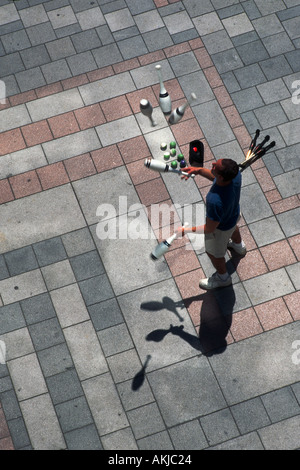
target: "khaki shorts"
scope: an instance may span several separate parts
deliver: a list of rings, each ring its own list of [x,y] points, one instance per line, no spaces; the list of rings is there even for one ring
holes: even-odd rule
[[[225,257],[227,249],[228,242],[236,227],[235,226],[229,230],[225,231],[217,229],[212,233],[205,235],[205,246],[206,252],[212,255],[216,258],[221,258]]]

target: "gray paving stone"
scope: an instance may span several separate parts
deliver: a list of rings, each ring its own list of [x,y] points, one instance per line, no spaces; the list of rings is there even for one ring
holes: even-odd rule
[[[97,333],[101,346],[104,352],[105,356],[110,356],[127,350],[134,347],[129,333],[129,332],[125,323],[111,327],[104,330]]]
[[[163,421],[159,410],[156,403],[152,403],[127,412],[128,419],[131,425],[134,435],[136,439],[140,439],[150,434],[162,431],[166,428]]]
[[[186,11],[182,11],[182,12],[175,13],[171,15],[169,15],[164,18],[164,22],[170,34],[173,35],[180,32],[191,29],[195,26],[194,25]],[[164,25],[162,22],[162,26]],[[156,24],[159,25],[159,23]],[[136,21],[136,16],[135,19]]]
[[[266,82],[258,85],[257,88],[265,103],[268,104],[278,101],[283,100],[286,98],[290,97],[290,93],[285,84],[281,78]]]
[[[11,109],[12,108],[5,109],[0,112],[1,120],[3,120],[0,125],[0,132],[4,132],[11,129],[31,123],[31,120],[26,108],[26,106],[21,104]]]
[[[138,2],[135,0],[126,0],[126,4],[127,4],[129,9],[132,14],[136,15],[144,12],[149,11],[155,8],[155,3],[151,0],[139,0]]]
[[[113,32],[129,27],[134,26],[135,22],[129,9],[127,8],[123,8],[123,9],[109,13],[108,13],[104,16],[107,23],[111,31]],[[139,12],[135,12],[136,15]]]
[[[30,90],[34,88],[40,87],[46,85],[46,82],[40,68],[36,67],[22,72],[17,73],[15,76],[21,92],[25,92]]]
[[[246,66],[240,69],[238,69],[233,72],[239,83],[242,89],[252,87],[260,84],[266,82],[266,79],[259,66],[259,64],[251,64],[253,65]]]
[[[0,75],[1,77],[5,77],[8,75],[14,74],[21,71],[25,69],[25,68],[21,59],[19,52],[17,52],[1,57],[0,58]]]
[[[24,401],[20,404],[31,443],[34,449],[39,450],[55,450],[64,449],[66,446],[58,420],[53,406],[49,394],[45,392],[45,394]],[[47,422],[47,426],[44,426],[45,422]]]
[[[258,431],[260,437],[267,451],[268,450],[295,450],[299,448],[300,441],[299,440],[299,434],[296,429],[299,429],[300,419],[300,415],[288,419],[277,423],[273,424]]]
[[[121,400],[126,411],[131,410],[155,401],[150,387],[148,382],[146,378],[143,379],[145,380],[141,380],[138,387],[135,388],[133,385],[133,381],[131,380],[117,384],[116,386],[120,396]]]
[[[91,151],[101,148],[101,144],[94,128],[91,128],[50,141],[43,144],[42,145],[44,151],[49,163],[53,163],[67,159],[75,156],[82,155]]]
[[[252,24],[245,13],[244,12],[242,13],[233,15],[229,17],[223,19],[222,22],[228,33],[230,37],[233,37],[253,30],[254,29]]]
[[[199,64],[194,55],[193,52],[187,52],[187,53],[172,57],[169,58],[169,62],[177,78],[183,75],[191,74],[200,70],[200,68]]]
[[[235,48],[231,48],[231,49],[226,50],[212,55],[211,57],[217,69],[220,74],[224,74],[225,73],[241,67],[243,66],[243,63]]]
[[[101,41],[101,43],[103,46],[114,42],[114,38],[110,31],[109,27],[106,25],[104,25],[97,28],[96,27],[96,31]],[[136,27],[132,27],[135,28],[137,32],[137,28]]]
[[[264,104],[258,92],[257,91],[256,87],[252,87],[247,89],[233,93],[232,92],[231,97],[238,110],[240,113],[244,113],[250,110],[255,109],[261,106]]]
[[[136,88],[134,83],[129,72],[125,72],[114,76],[98,81],[78,87],[80,94],[85,105],[93,104],[97,102],[112,98],[124,94],[134,91]],[[101,88],[99,85],[101,82]]]
[[[39,268],[35,270],[20,274],[16,276],[0,281],[0,294],[2,298],[4,304],[8,304],[19,301],[23,299],[28,298],[46,291],[46,287]]]
[[[77,19],[70,5],[65,7],[49,11],[48,16],[54,29],[61,28],[66,26],[77,22]]]
[[[177,22],[177,28],[179,21],[169,16],[165,18],[164,22],[163,22],[159,13],[157,10],[151,10],[134,16],[134,21],[139,29],[140,33],[143,33],[157,29],[167,26],[170,34],[172,34],[179,31],[174,30],[172,33],[172,25],[173,27],[172,19],[174,19],[175,25]],[[186,20],[189,24],[189,28],[194,26],[184,11],[181,15],[182,17],[180,22],[181,24]]]
[[[88,228],[85,228],[66,234],[61,237],[63,243],[66,251],[69,257],[74,257],[81,254],[94,250],[95,246],[91,235]]]
[[[82,384],[89,405],[98,431],[100,436],[120,430],[129,426],[128,422],[118,395],[113,381],[109,373],[104,373],[104,374],[85,380]],[[112,409],[116,411],[112,415],[111,411]]]
[[[298,263],[294,263],[293,265],[289,266],[286,267],[286,270],[295,287],[296,290],[298,291],[300,288],[300,264]]]
[[[51,300],[48,294],[44,293],[21,301],[20,303],[27,325],[33,324],[48,319],[55,317],[55,311],[52,304]]]
[[[252,432],[243,436],[232,439],[216,446],[210,448],[210,450],[264,450],[264,446],[263,446],[259,437],[256,432]]]
[[[266,218],[272,216],[272,211],[259,185],[256,183],[251,185],[243,187],[241,194],[241,206],[243,211],[243,215],[247,223],[249,224]]]
[[[2,254],[0,257],[0,280],[4,279],[8,277],[9,277],[9,273],[6,265],[4,256]]]
[[[257,7],[258,7],[262,15],[265,15],[270,14],[274,12],[280,11],[285,9],[285,5],[283,1],[281,0],[256,0]]]
[[[167,426],[173,426],[206,414],[219,410],[225,406],[225,402],[217,382],[211,371],[210,367],[206,358],[202,356],[189,359],[179,363],[174,364],[159,370],[148,373],[148,379],[155,397]]]
[[[299,234],[300,229],[299,218],[299,208],[297,208],[281,214],[278,214],[277,219],[283,231],[287,237],[293,236],[294,235]]]
[[[76,51],[72,43],[73,37],[72,38],[66,37],[68,38],[64,38],[49,42],[48,41],[45,45],[50,56],[52,61],[53,61],[68,57],[74,54],[76,54]]]
[[[149,52],[152,52],[160,50],[161,48],[165,48],[173,45],[174,44],[172,38],[169,33],[167,29],[168,28],[161,28],[159,29],[154,31],[148,32],[143,34],[143,38],[147,47]]]
[[[11,54],[20,50],[25,49],[31,46],[27,35],[25,30],[21,30],[6,35],[2,35],[1,40],[5,50],[7,54]]]
[[[13,304],[0,307],[1,329],[1,335],[14,330],[25,327],[26,325],[19,303],[13,303]]]
[[[299,414],[300,410],[296,399],[290,387],[284,387],[284,388],[277,390],[271,392],[261,397],[263,403],[270,418],[272,423],[280,421],[291,417]]]
[[[62,343],[41,351],[37,353],[41,368],[45,377],[49,377],[63,372],[75,368],[69,351],[67,347],[66,343]]]
[[[79,285],[82,295],[87,306],[106,300],[113,297],[114,293],[108,278],[106,274],[102,274],[80,282],[79,281]]]
[[[264,38],[268,36],[271,36],[284,31],[284,29],[276,14],[272,13],[274,14],[266,15],[265,15],[257,19],[253,20],[253,25],[258,34],[261,38]]]
[[[92,50],[93,55],[98,67],[101,68],[109,65],[114,64],[123,60],[123,58],[116,44],[112,43],[114,44],[109,44],[99,47],[101,48],[93,49],[93,52]]]
[[[35,353],[32,353],[25,356],[11,360],[8,364],[10,375],[14,384],[17,396],[19,401],[26,400],[35,396],[47,393],[47,388]]]
[[[8,4],[0,7],[1,16],[0,25],[13,22],[18,20],[20,17],[18,12],[14,4]]]
[[[63,80],[71,77],[72,75],[65,59],[61,59],[51,63],[47,64],[41,66],[43,74],[46,80],[47,84],[49,84],[53,83],[57,81]]]
[[[243,33],[234,37],[232,37],[232,42],[234,46],[240,46],[246,44],[248,44],[250,48],[252,46],[248,43],[251,43],[259,39],[259,37],[256,32],[257,31],[252,31],[248,32],[243,34]]]
[[[46,381],[50,395],[54,405],[79,397],[83,395],[83,390],[75,370],[68,370],[64,372],[55,375],[46,379]]]
[[[142,367],[140,360],[134,348],[129,350],[113,355],[107,358],[108,365],[112,374],[115,383],[122,382],[126,380],[133,379],[140,371]]]
[[[86,401],[85,397],[78,397],[73,399],[57,405],[55,407],[56,412],[63,432],[67,432],[87,425],[92,423],[93,421],[88,405]]]
[[[209,34],[204,37],[203,38],[203,42],[209,54],[214,54],[233,48],[233,44],[226,31],[225,30],[221,30],[210,34]]]
[[[73,76],[80,75],[84,70],[84,72],[88,72],[96,69],[97,67],[96,63],[91,52],[90,51],[86,51],[79,54],[74,55],[71,57],[67,58],[67,62],[70,69],[73,75]]]
[[[50,21],[49,20],[48,16],[45,10],[44,5],[38,5],[27,8],[25,8],[19,11],[19,14],[26,29],[27,28],[31,26],[43,23]]]
[[[222,143],[231,141],[235,139],[234,135],[219,105],[215,99],[206,103],[194,106],[193,110],[196,117],[209,145],[213,147]]]
[[[234,417],[236,423],[242,434],[245,434],[267,425],[271,423],[269,418],[259,397],[249,400],[231,407],[231,411]]]
[[[260,124],[260,128],[264,129],[273,126],[279,125],[284,123],[288,120],[286,115],[280,104],[281,103],[272,103],[261,108],[254,110],[254,112]]]
[[[81,207],[88,224],[100,223],[105,215],[105,220],[113,219],[117,216],[127,214],[129,208],[133,205],[139,203],[139,199],[126,170],[123,166],[113,170],[89,177],[85,179],[74,182],[73,186]],[[94,226],[92,232],[93,237],[95,233],[95,227]],[[116,234],[120,234],[117,230]],[[114,226],[114,221],[111,225]]]
[[[299,60],[300,57],[299,50],[293,50],[295,51],[287,52],[285,55],[286,59],[287,59],[289,64],[293,71],[294,72],[298,72],[300,71]]]
[[[203,432],[201,428],[198,420],[194,420],[174,427],[169,430],[170,436],[173,442],[175,449],[186,450],[201,450],[207,446],[207,441]]]
[[[125,39],[122,41],[118,41],[118,46],[124,60],[128,60],[132,58],[136,57],[140,55],[147,54],[148,50],[146,45],[142,37],[140,36],[134,36],[133,38],[129,38]]]
[[[18,418],[13,420],[8,423],[10,433],[13,439],[13,442],[15,449],[21,449],[27,446],[30,446],[30,441],[26,428],[23,418]]]
[[[22,416],[21,412],[15,392],[15,391],[11,389],[1,393],[1,399],[2,407],[4,410],[7,421],[19,418]]]
[[[239,436],[239,432],[235,422],[229,409],[224,409],[200,418],[201,427],[203,429],[209,445],[212,446],[227,440],[232,439]]]
[[[299,128],[300,120],[300,119],[299,119],[283,124],[278,127],[280,132],[282,135],[287,145],[292,145],[297,143],[300,142]]]
[[[27,108],[30,116],[33,121],[38,121],[64,113],[79,108],[83,107],[83,102],[79,92],[76,88],[75,89],[67,90],[57,94],[44,97],[27,103]]]
[[[89,252],[85,254],[78,255],[77,257],[73,257],[70,261],[73,270],[77,281],[80,281],[104,273],[104,268],[98,253],[96,250]]]
[[[124,320],[121,311],[117,302],[115,298],[113,298],[102,302],[94,304],[88,307],[88,310],[93,323],[94,327],[97,331],[116,325],[123,323]]]
[[[286,53],[294,50],[294,45],[285,32],[283,32],[276,35],[263,39],[264,46],[265,46],[268,52],[271,57]],[[291,56],[292,61],[293,61],[293,57]]]
[[[76,34],[73,34],[70,39],[72,42],[77,53],[79,53],[87,51],[92,49],[99,48],[102,44],[100,38],[99,37],[95,29],[91,29],[91,30],[84,31]]]
[[[92,424],[80,428],[70,431],[64,434],[65,439],[69,450],[102,450],[103,448],[97,432],[96,427]]]
[[[278,270],[264,274],[258,277],[245,281],[244,284],[247,293],[251,301],[254,305],[274,299],[292,292],[294,291],[294,287],[284,269],[280,269]]]
[[[249,65],[260,61],[265,61],[263,60],[268,59],[269,55],[263,44],[260,40],[255,41],[251,42],[251,47],[249,47],[249,44],[241,45],[242,46],[237,46],[237,51],[241,59],[244,63],[245,65]]]
[[[295,322],[284,327],[280,327],[268,332],[264,332],[263,337],[258,335],[240,342],[233,344],[224,351],[222,355],[215,355],[210,358],[210,363],[213,370],[226,399],[230,405],[236,404],[244,400],[248,400],[255,397],[275,390],[282,386],[286,386],[297,381],[298,369],[293,364],[291,360],[291,344],[298,337],[299,327]],[[276,370],[272,366],[276,361]],[[239,357],[238,361],[235,360]]]
[[[76,14],[77,19],[80,26],[83,31],[86,30],[97,27],[106,23],[106,20],[99,7],[95,7],[84,11],[82,11]]]
[[[261,64],[260,65],[268,80],[273,80],[277,78],[282,77],[286,75],[291,74],[293,71],[284,55],[279,55],[281,56],[271,58],[266,60],[262,60]]]
[[[52,264],[48,266],[41,268],[42,274],[44,278],[48,291],[66,286],[75,282],[75,277],[70,264],[68,260],[64,260],[57,263]]]
[[[129,426],[128,428],[122,429],[105,436],[102,436],[101,440],[105,450],[121,450],[126,448],[128,450],[137,450],[138,448],[131,429]]]
[[[108,367],[98,340],[96,333],[90,320],[65,328],[63,332],[78,374],[80,380],[82,381],[100,374],[107,372]]]
[[[276,241],[282,240],[284,237],[284,233],[280,225],[275,217],[270,217],[263,220],[249,224],[249,228],[253,237],[254,237],[256,244],[260,247]]]
[[[298,38],[299,36],[299,17],[294,17],[296,18],[292,18],[286,21],[283,21],[283,25],[289,35],[291,39]]]
[[[33,248],[39,264],[39,266],[43,267],[66,259],[67,257],[65,250],[60,237],[56,237],[51,239],[39,242],[33,245]]]
[[[64,328],[90,319],[77,283],[75,283],[55,290],[51,292],[51,298],[57,314],[61,327]]]
[[[170,450],[174,448],[170,439],[169,435],[166,431],[162,431],[144,438],[137,440],[137,442],[139,450],[155,450],[157,451]]]
[[[48,42],[57,39],[54,31],[50,22],[48,22],[29,27],[27,29],[27,33],[31,43],[33,47],[34,46]]]
[[[57,319],[52,317],[51,319],[45,320],[41,322],[29,325],[28,328],[34,345],[37,352],[38,351],[51,347],[64,342],[64,339],[61,328]]]
[[[20,52],[23,61],[26,68],[27,69],[39,66],[47,63],[51,60],[46,48],[44,45],[39,45],[27,49]]]
[[[4,255],[10,275],[13,276],[38,268],[38,264],[31,246],[25,247],[18,250],[13,251]]]
[[[298,193],[299,191],[300,177],[300,173],[299,169],[295,169],[295,170],[290,171],[281,175],[277,176],[274,177],[274,181],[282,197],[285,198],[293,195]]]

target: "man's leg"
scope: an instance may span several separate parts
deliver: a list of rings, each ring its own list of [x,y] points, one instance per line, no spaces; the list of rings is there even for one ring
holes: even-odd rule
[[[226,264],[224,256],[223,258],[217,258],[212,255],[208,253],[207,253],[214,267],[219,274],[226,274],[227,272]]]
[[[237,225],[236,227],[232,235],[231,234],[231,239],[234,243],[239,244],[243,241],[242,240],[240,233],[239,228]]]

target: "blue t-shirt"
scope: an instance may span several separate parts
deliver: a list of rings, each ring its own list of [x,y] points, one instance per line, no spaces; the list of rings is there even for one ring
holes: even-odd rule
[[[240,171],[228,186],[220,186],[216,184],[216,179],[215,179],[206,199],[206,214],[209,219],[219,222],[218,229],[223,231],[231,229],[236,225],[240,212],[240,205],[239,205],[242,177]]]

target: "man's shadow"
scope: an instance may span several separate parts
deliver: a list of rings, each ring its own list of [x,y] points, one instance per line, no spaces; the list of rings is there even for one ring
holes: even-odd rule
[[[177,309],[188,308],[194,301],[201,301],[200,322],[198,337],[185,331],[183,325],[177,326],[170,325],[169,329],[158,329],[153,331],[147,335],[146,340],[158,342],[163,340],[167,334],[172,334],[178,336],[204,355],[210,356],[224,352],[227,346],[227,338],[232,322],[232,315],[236,299],[233,285],[227,287],[203,292],[198,295],[175,302],[170,297],[163,297],[162,302],[152,301],[141,304],[142,309],[150,311],[157,311],[166,309],[174,313],[180,321],[185,321]],[[227,263],[227,270],[231,274],[235,271],[238,264],[239,259],[230,259]]]

